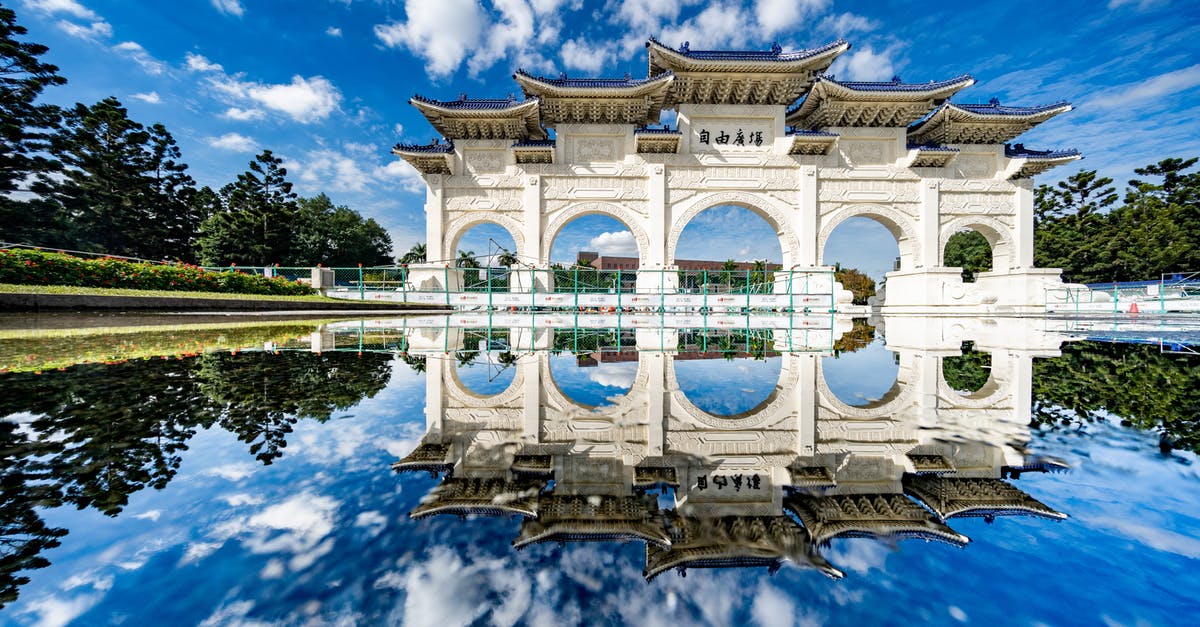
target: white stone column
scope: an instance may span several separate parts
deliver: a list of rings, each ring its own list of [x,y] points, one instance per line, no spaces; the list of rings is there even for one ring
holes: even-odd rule
[[[817,413],[818,409],[817,360],[821,358],[815,353],[803,354],[785,353],[783,360],[790,360],[789,367],[798,369],[797,388],[794,392],[795,405],[794,409],[797,420],[797,430],[798,451],[801,456],[810,456],[815,454]]]
[[[792,263],[800,267],[815,267],[818,263],[819,252],[818,201],[819,183],[816,166],[803,166],[800,172],[799,190],[800,198],[799,214],[793,225],[799,242],[800,248],[792,259]]]
[[[523,235],[525,250],[516,251],[523,263],[529,263],[548,264],[550,260],[541,258],[542,241],[541,208],[541,176],[532,174],[527,176],[525,181],[526,185],[522,197],[523,219]]]
[[[1013,258],[1010,269],[1026,269],[1034,267],[1034,222],[1033,218],[1034,206],[1033,181],[1027,178],[1016,181],[1015,202],[1015,226],[1013,235],[1014,245]]]
[[[427,194],[425,206],[426,222],[426,259],[430,261],[445,259],[446,255],[443,246],[446,218],[443,200],[443,175],[433,174],[426,176],[427,188]]]
[[[425,389],[426,395],[425,413],[426,417],[426,430],[429,436],[440,437],[443,431],[443,423],[445,411],[444,402],[444,391],[445,381],[449,376],[448,368],[456,367],[450,358],[442,359],[432,356],[426,356],[426,363]]]
[[[540,432],[540,423],[542,399],[542,389],[541,372],[544,362],[547,369],[549,368],[547,352],[525,354],[518,361],[522,378],[522,413],[523,421],[522,438],[527,441],[537,442]]]
[[[920,221],[918,225],[918,235],[920,239],[918,246],[919,261],[914,260],[916,265],[927,269],[931,269],[941,266],[941,251],[939,247],[939,229],[940,215],[939,211],[940,195],[940,182],[936,180],[926,180],[921,183],[921,194]]]
[[[672,358],[662,352],[646,352],[638,353],[639,369],[644,368],[648,371],[646,391],[647,456],[663,456],[669,406],[667,398],[665,361]]]
[[[649,240],[649,248],[646,259],[640,259],[641,269],[659,271],[637,283],[646,285],[655,291],[662,291],[668,284],[662,271],[666,269],[667,249],[667,235],[671,219],[666,201],[666,182],[665,169],[662,164],[650,165],[647,183],[647,192],[649,211],[649,217],[643,226]]]

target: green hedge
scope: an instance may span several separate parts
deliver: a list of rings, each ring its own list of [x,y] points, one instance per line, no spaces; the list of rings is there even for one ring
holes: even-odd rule
[[[195,266],[180,264],[157,264],[133,262],[110,258],[87,259],[59,253],[24,249],[0,249],[0,283],[28,285],[53,285],[110,288],[279,295],[310,295],[315,291],[306,285],[283,278],[267,278],[260,275],[228,271],[207,271]]]

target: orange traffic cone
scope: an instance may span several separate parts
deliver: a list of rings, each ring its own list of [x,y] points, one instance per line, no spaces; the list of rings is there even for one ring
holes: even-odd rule
[[[1139,310],[1136,302],[1132,303],[1129,309],[1129,313],[1132,314],[1138,314]]]

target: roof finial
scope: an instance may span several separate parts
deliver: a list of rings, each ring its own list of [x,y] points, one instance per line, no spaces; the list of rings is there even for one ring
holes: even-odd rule
[[[772,44],[770,49],[772,53],[777,55],[782,52],[782,48],[780,44],[776,41],[772,43]]]
[[[507,95],[507,99],[509,103],[515,102],[515,97],[513,93],[509,92]]]
[[[901,78],[898,74],[894,74],[891,79],[891,82],[895,84],[899,84],[902,82]]]
[[[460,102],[465,102],[468,98],[468,94],[464,91],[465,92],[460,92],[458,99]]]
[[[994,106],[999,106],[1000,104],[1000,100],[996,97],[992,97],[989,101],[989,105]]]
[[[632,76],[630,72],[629,73],[628,71],[624,73],[624,80],[628,81],[632,80]]]
[[[568,77],[567,73],[564,71],[559,73],[559,79],[561,80],[566,80]]]
[[[680,46],[679,51],[682,53],[688,53],[690,49],[690,41],[686,41]]]

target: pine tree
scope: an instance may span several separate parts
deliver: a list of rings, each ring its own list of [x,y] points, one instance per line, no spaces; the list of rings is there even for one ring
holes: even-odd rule
[[[235,181],[222,188],[220,193],[224,209],[206,219],[201,228],[200,257],[203,264],[216,266],[232,264],[261,266],[291,261],[293,248],[292,233],[295,228],[298,211],[296,194],[292,192],[292,184],[286,180],[287,170],[281,166],[282,160],[274,156],[270,150],[264,150]]]
[[[61,218],[53,211],[54,207],[39,206],[35,211],[26,200],[10,197],[13,192],[29,191],[26,181],[31,177],[58,171],[58,163],[46,155],[49,133],[58,125],[59,109],[53,105],[38,103],[38,98],[46,87],[63,85],[67,80],[58,74],[58,67],[38,60],[48,50],[46,46],[16,39],[27,34],[27,29],[17,23],[15,12],[0,5],[0,240],[57,245],[61,245]]]
[[[163,125],[155,124],[150,129],[150,168],[149,172],[151,191],[150,223],[143,226],[145,235],[142,241],[142,256],[189,261],[194,261],[196,244],[200,224],[207,214],[197,210],[192,201],[197,192],[194,180],[186,172],[188,166],[181,161],[181,153],[175,140]]]

